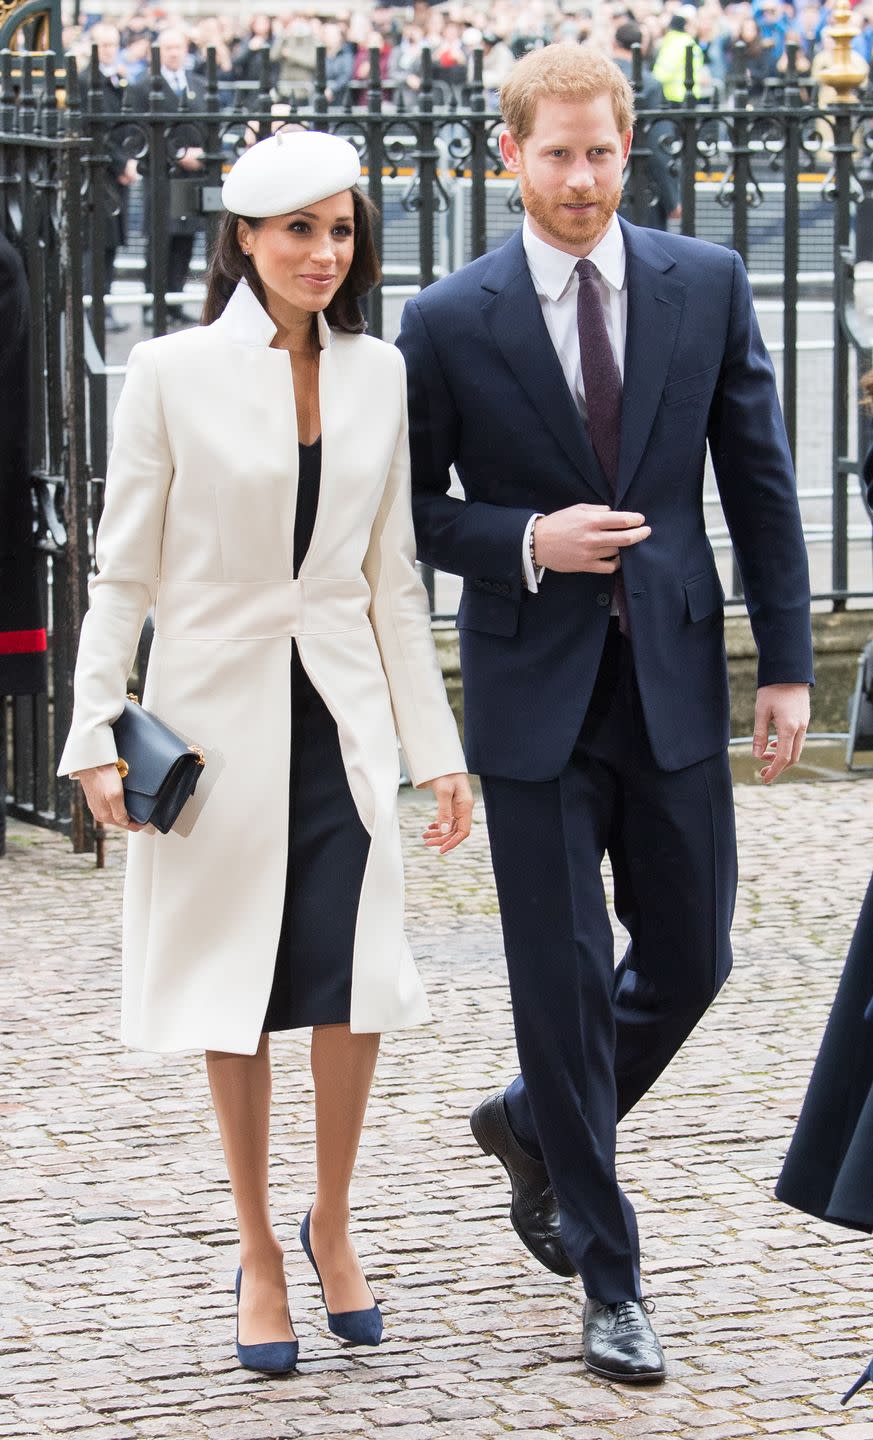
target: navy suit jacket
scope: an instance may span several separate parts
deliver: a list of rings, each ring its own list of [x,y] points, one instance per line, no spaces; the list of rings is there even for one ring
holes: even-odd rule
[[[406,304],[398,343],[407,361],[414,512],[421,560],[465,579],[458,617],[465,702],[465,750],[471,771],[527,781],[554,778],[568,762],[594,687],[611,608],[612,576],[547,572],[537,595],[522,585],[522,540],[529,516],[578,503],[614,503],[550,339],[531,280],[519,230],[503,247],[433,285]],[[680,769],[724,749],[729,735],[729,693],[723,634],[723,592],[705,530],[702,491],[708,440],[759,653],[759,684],[813,681],[808,569],[792,466],[772,369],[754,314],[748,278],[738,255],[714,244],[649,231],[621,221],[627,256],[628,310],[617,507],[642,512],[653,532],[646,541],[621,551],[633,656],[649,740],[659,768]],[[447,495],[453,463],[464,487],[464,500]]]

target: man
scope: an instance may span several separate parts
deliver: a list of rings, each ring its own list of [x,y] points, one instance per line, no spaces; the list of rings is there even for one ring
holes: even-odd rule
[[[660,84],[668,105],[681,106],[687,104],[686,76],[687,52],[691,51],[692,63],[692,78],[691,93],[695,101],[701,97],[700,74],[703,62],[702,52],[694,37],[697,23],[697,13],[694,5],[686,4],[671,16],[668,27],[659,44],[653,67],[653,75]]]
[[[670,171],[666,154],[659,144],[659,138],[671,129],[663,123],[652,122],[645,133],[645,146],[649,153],[645,160],[644,173],[649,200],[644,223],[655,229],[666,230],[668,219],[681,219],[678,186]],[[642,45],[643,37],[641,28],[634,21],[625,21],[615,29],[612,47],[612,59],[629,81],[633,79],[633,46]],[[665,99],[660,85],[645,66],[642,71],[642,90],[637,98],[640,110],[653,111],[665,109]],[[630,217],[631,211],[622,204],[620,212]],[[638,184],[641,178],[638,170],[635,179]]]
[[[632,93],[621,71],[593,48],[559,44],[520,60],[501,90],[503,164],[518,176],[527,218],[505,246],[426,290],[406,306],[399,343],[407,361],[415,516],[422,560],[465,578],[459,614],[468,765],[481,775],[501,915],[522,1076],[475,1109],[470,1122],[481,1149],[501,1160],[513,1183],[512,1221],[530,1251],[557,1274],[580,1273],[586,1292],[583,1351],[588,1368],[619,1381],[659,1380],[665,1372],[661,1349],[642,1300],[636,1221],[615,1174],[615,1122],[650,1088],[714,997],[731,969],[730,932],[736,881],[722,590],[705,531],[701,489],[708,442],[760,652],[754,748],[767,784],[800,755],[808,717],[811,647],[807,564],[791,462],[770,364],[755,320],[748,281],[738,256],[718,246],[630,226],[615,215],[632,134]],[[631,939],[617,970],[599,866],[608,851],[615,883],[615,908]],[[465,490],[463,501],[448,494],[453,463]]]
[[[205,98],[205,81],[187,70],[188,42],[181,30],[167,27],[158,37],[161,71],[162,91],[158,109],[171,115],[183,107],[194,111],[203,110]],[[188,275],[196,234],[203,224],[200,214],[193,211],[176,215],[170,212],[166,289],[168,293],[182,293]],[[171,179],[191,178],[203,172],[203,142],[202,127],[193,122],[174,124],[168,133],[169,173]],[[147,111],[150,107],[151,78],[147,77],[139,86],[132,87],[131,108],[135,111]],[[153,287],[152,231],[147,180],[144,222],[147,233],[148,263],[147,289]],[[178,323],[183,320],[182,303],[175,302],[167,307],[167,318]]]
[[[779,0],[762,0],[761,5],[752,8],[754,16],[757,21],[763,48],[768,54],[770,62],[770,76],[777,76],[777,64],[784,52],[788,31],[788,23]]]
[[[105,168],[103,181],[104,225],[104,290],[107,295],[111,292],[116,252],[126,239],[126,189],[137,177],[137,162],[124,151],[122,131],[117,127],[106,132],[105,146],[108,162]],[[127,84],[125,73],[119,63],[120,33],[114,25],[102,23],[94,26],[90,33],[91,42],[96,45],[99,70],[96,99],[92,97],[90,64],[85,68],[80,79],[80,102],[83,108],[90,109],[111,125],[111,117],[120,116]],[[119,332],[128,328],[108,309],[104,326],[107,332]],[[92,284],[92,257],[89,249],[86,253],[85,286],[90,292]]]
[[[27,279],[21,259],[11,243],[0,232],[0,697],[43,693],[46,688],[46,633],[38,576],[38,556],[33,544],[33,514],[29,454],[30,311]],[[5,852],[6,759],[3,702],[0,698],[0,857]]]

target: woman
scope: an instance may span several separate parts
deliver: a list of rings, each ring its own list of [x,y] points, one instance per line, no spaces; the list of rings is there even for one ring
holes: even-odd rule
[[[233,57],[232,66],[233,80],[260,84],[264,73],[263,49],[271,50],[274,39],[274,22],[271,16],[263,13],[256,13],[251,17],[248,32]],[[269,69],[269,84],[275,84],[277,68],[277,62],[271,58]]]
[[[742,44],[744,48],[742,54],[742,67],[750,97],[756,100],[762,99],[766,89],[766,82],[773,70],[772,59],[772,44],[769,48],[765,43],[756,20],[751,15],[743,17],[740,21],[735,39],[730,41],[726,48],[726,58],[728,73],[734,68],[737,44]]]
[[[381,1032],[426,1021],[427,1003],[404,934],[395,721],[413,781],[434,789],[438,812],[424,839],[444,854],[469,834],[473,800],[434,651],[425,591],[415,571],[403,362],[395,348],[363,335],[358,300],[379,278],[368,204],[355,185],[361,172],[354,147],[335,137],[299,131],[262,140],[240,157],[224,183],[224,214],[210,270],[203,326],[135,346],[118,409],[89,611],[81,632],[73,723],[59,773],[77,773],[94,817],[130,833],[123,928],[122,1040],[159,1052],[203,1047],[240,1227],[237,1345],[241,1364],[267,1371],[292,1369],[298,1351],[288,1312],[282,1253],[270,1222],[267,1189],[270,1084],[269,1031],[311,1024],[317,1139],[317,1188],[300,1236],[321,1280],[331,1328],[345,1338],[378,1344],[382,1323],[348,1233],[349,1187]],[[140,627],[153,603],[156,627],[143,703],[206,752],[202,779],[170,835],[142,832],[126,818],[111,724],[121,710]]]

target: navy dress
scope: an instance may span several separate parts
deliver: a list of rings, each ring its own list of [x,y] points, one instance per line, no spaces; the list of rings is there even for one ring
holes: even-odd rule
[[[351,796],[334,719],[304,669],[297,647],[293,644],[291,671],[291,743],[289,833],[285,902],[272,988],[262,1030],[267,1031],[349,1022],[354,938],[360,894],[370,841]],[[300,445],[299,481],[294,538],[294,572],[295,578],[311,542],[318,506],[321,465],[321,439],[308,446]]]

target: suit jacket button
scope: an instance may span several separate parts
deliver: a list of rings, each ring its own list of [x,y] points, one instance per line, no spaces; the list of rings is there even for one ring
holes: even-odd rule
[[[599,592],[596,596],[596,602],[599,606],[604,607],[609,606],[611,602],[611,596],[606,592]]]

